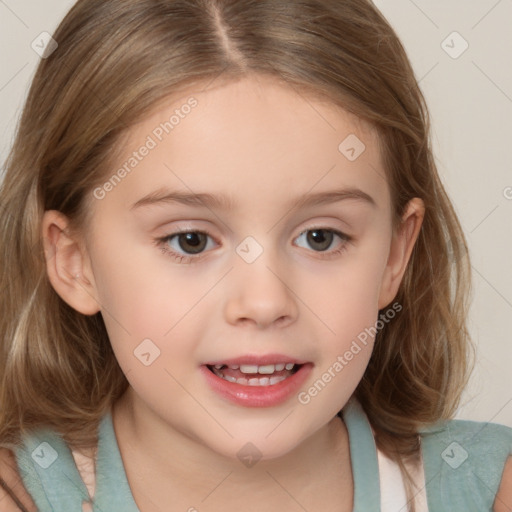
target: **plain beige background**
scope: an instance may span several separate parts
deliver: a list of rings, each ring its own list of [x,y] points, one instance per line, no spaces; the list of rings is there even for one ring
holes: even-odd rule
[[[512,318],[512,33],[512,0],[375,0],[376,4],[394,27],[406,48],[430,108],[433,124],[433,145],[440,173],[459,215],[470,245],[474,275],[474,296],[470,319],[470,328],[478,349],[477,365],[458,414],[460,418],[503,423],[512,427],[512,339],[509,323]],[[51,33],[74,2],[70,0],[0,0],[0,165],[5,161],[29,82],[40,58],[31,48],[32,41],[44,31]]]

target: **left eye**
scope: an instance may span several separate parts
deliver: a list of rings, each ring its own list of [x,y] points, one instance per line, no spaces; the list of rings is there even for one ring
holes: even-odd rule
[[[343,242],[349,241],[350,238],[342,233],[336,230],[329,229],[323,228],[317,228],[313,229],[310,229],[301,233],[297,239],[298,240],[302,237],[306,236],[306,240],[309,245],[314,248],[316,245],[317,252],[322,252],[327,250],[332,244],[335,237],[340,238]]]

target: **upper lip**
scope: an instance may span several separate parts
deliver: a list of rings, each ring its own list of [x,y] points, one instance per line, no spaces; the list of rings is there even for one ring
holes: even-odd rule
[[[299,365],[307,363],[308,361],[295,358],[294,357],[281,354],[265,354],[263,355],[249,354],[227,359],[221,359],[205,363],[206,366],[225,365],[229,366],[232,365],[255,365],[259,366],[283,363],[293,363]]]

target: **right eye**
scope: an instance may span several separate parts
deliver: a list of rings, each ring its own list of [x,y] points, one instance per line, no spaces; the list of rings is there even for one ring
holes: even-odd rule
[[[195,259],[199,259],[208,246],[208,238],[213,239],[209,233],[200,231],[182,230],[159,238],[155,241],[162,251],[180,262],[190,262]]]

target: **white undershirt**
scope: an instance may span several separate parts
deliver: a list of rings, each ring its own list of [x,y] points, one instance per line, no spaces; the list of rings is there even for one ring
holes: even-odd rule
[[[404,483],[400,469],[397,463],[393,461],[386,456],[379,450],[377,450],[381,496],[381,512],[407,512],[407,501]],[[422,459],[420,458],[419,464],[415,465],[408,463],[406,466],[412,477],[415,485],[415,500],[416,512],[428,512],[425,488],[425,479]]]

